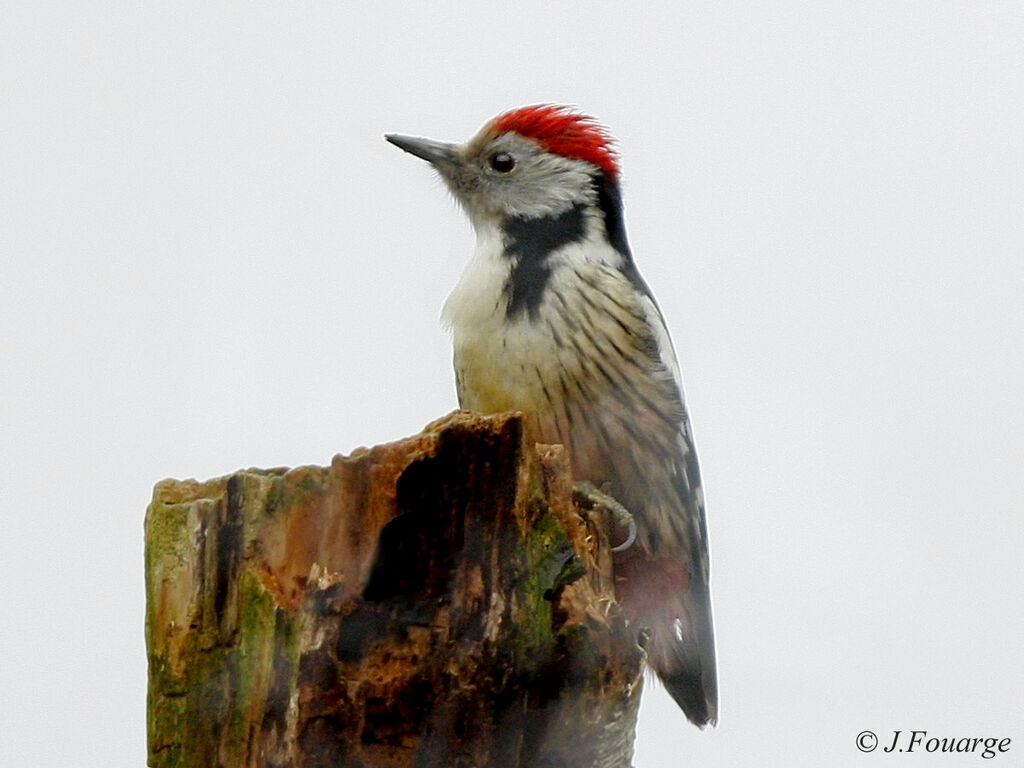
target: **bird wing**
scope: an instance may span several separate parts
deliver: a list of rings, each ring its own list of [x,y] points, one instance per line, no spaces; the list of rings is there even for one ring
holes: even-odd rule
[[[665,371],[670,375],[679,406],[676,440],[677,448],[669,458],[669,471],[680,508],[672,521],[677,529],[688,563],[688,588],[674,598],[670,595],[664,596],[664,602],[645,607],[651,612],[652,636],[649,651],[652,665],[670,693],[691,720],[699,726],[717,722],[718,699],[717,688],[717,664],[710,587],[710,562],[704,494],[695,443],[685,400],[680,368],[664,318],[650,293],[646,291],[640,301],[649,326],[653,332],[658,357]],[[657,584],[672,569],[654,561],[645,563],[641,560],[626,566],[635,570],[640,584],[653,580]],[[670,620],[672,632],[666,637],[664,622]]]

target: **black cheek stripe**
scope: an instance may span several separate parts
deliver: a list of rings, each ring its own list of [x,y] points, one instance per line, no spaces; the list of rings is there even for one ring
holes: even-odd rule
[[[507,240],[505,256],[514,262],[504,291],[508,298],[507,315],[510,320],[527,314],[532,321],[537,319],[544,292],[552,275],[551,254],[561,247],[582,240],[585,234],[585,205],[578,203],[556,216],[532,218],[510,217],[505,220],[503,227]],[[609,243],[623,258],[622,270],[635,288],[653,300],[650,290],[636,268],[627,240],[620,187],[616,181],[599,172],[593,178],[597,205],[603,214],[605,233]]]

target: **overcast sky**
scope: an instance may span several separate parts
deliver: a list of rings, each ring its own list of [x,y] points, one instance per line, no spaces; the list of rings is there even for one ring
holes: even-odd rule
[[[327,464],[333,454],[406,436],[455,407],[449,345],[438,314],[473,245],[472,231],[426,165],[381,140],[390,131],[463,141],[497,112],[535,102],[572,103],[603,120],[619,139],[632,249],[668,320],[682,365],[706,481],[721,678],[721,724],[703,734],[690,726],[657,684],[645,694],[635,760],[637,766],[979,765],[981,756],[859,754],[854,738],[869,728],[887,745],[895,730],[1014,739],[994,766],[1024,761],[1024,406],[1024,5],[1011,2],[803,2],[517,3],[51,3],[4,1],[0,15],[0,763],[6,766],[144,766],[145,760],[142,522],[153,484],[165,476],[211,478],[247,466]]]

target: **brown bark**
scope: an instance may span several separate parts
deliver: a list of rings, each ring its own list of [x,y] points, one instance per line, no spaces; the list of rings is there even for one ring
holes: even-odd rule
[[[243,471],[208,482],[166,480],[157,485],[146,518],[146,552],[149,764],[155,768],[206,766],[324,767],[485,766],[630,766],[643,658],[614,600],[603,513],[574,508],[566,458],[560,446],[527,446],[518,414],[483,417],[457,411],[413,438],[336,457],[330,467]]]

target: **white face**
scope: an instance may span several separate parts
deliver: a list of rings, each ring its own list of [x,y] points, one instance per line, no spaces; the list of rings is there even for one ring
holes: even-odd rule
[[[455,149],[455,162],[435,166],[476,227],[496,224],[508,216],[528,218],[556,215],[579,203],[587,204],[595,202],[596,193],[591,177],[595,167],[583,160],[568,158],[545,151],[535,142],[514,133],[506,133],[495,136],[487,128],[468,143]]]

